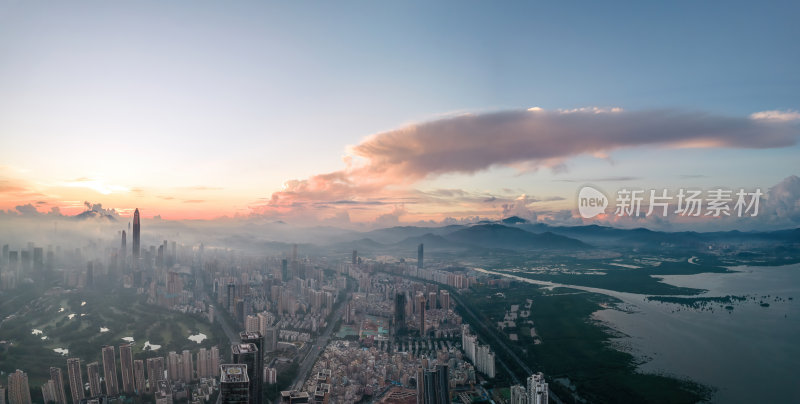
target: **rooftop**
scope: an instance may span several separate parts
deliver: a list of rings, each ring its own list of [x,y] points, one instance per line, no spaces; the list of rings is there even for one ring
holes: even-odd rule
[[[262,337],[261,333],[259,332],[241,332],[239,337],[243,340],[261,339]]]
[[[293,390],[289,391],[281,391],[281,397],[302,398],[308,398],[309,396],[308,392],[302,391]]]
[[[242,344],[238,344],[232,345],[232,350],[233,354],[243,354],[259,352],[255,344],[251,343],[240,343]]]
[[[220,367],[221,374],[220,378],[220,382],[224,383],[248,382],[247,370],[247,366],[243,364],[221,364]]]

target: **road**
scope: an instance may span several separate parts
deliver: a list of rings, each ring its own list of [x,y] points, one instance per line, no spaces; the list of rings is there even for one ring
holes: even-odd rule
[[[317,338],[306,355],[301,361],[299,366],[297,375],[292,384],[292,389],[300,389],[308,373],[318,357],[327,345],[333,332],[334,327],[342,317],[345,309],[347,308],[347,304],[343,301],[332,315],[325,329]]]
[[[229,338],[231,345],[239,343],[241,341],[238,333],[234,332],[234,328],[229,322],[227,317],[218,311],[223,309],[218,307],[214,307],[215,311],[215,321],[219,322],[219,323],[227,337]]]

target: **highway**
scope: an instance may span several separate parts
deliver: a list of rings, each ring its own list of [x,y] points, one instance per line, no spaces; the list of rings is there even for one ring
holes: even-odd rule
[[[316,360],[327,345],[333,332],[334,327],[338,321],[342,318],[344,311],[348,306],[344,300],[332,315],[325,329],[316,339],[307,353],[301,361],[299,366],[297,375],[292,384],[292,389],[300,389],[308,374]]]

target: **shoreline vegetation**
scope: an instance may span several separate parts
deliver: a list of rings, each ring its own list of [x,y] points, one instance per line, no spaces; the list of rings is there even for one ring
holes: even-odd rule
[[[662,281],[656,276],[669,275],[692,275],[704,273],[729,273],[734,271],[724,267],[713,265],[690,264],[683,262],[675,262],[665,261],[658,265],[638,268],[629,268],[619,267],[608,264],[597,264],[593,265],[594,270],[588,270],[584,272],[572,271],[511,271],[501,268],[492,268],[493,271],[502,272],[535,280],[552,282],[567,285],[590,287],[620,292],[648,295],[668,295],[672,296],[687,295],[698,295],[707,291],[702,289],[674,286]]]
[[[616,306],[620,301],[610,296],[561,287],[551,289],[515,281],[510,287],[482,286],[462,296],[483,318],[476,319],[498,327],[499,322],[504,322],[501,333],[505,341],[528,366],[544,372],[556,382],[550,386],[562,400],[573,398],[578,401],[593,402],[694,403],[709,400],[713,392],[711,388],[690,380],[666,375],[639,372],[637,368],[641,361],[632,354],[616,347],[613,340],[620,335],[606,324],[592,318],[594,312]],[[512,306],[516,306],[516,314],[512,314]]]
[[[730,311],[734,310],[736,304],[749,303],[757,304],[765,308],[770,307],[770,302],[781,302],[793,300],[793,297],[784,297],[772,295],[725,295],[727,296],[705,297],[688,297],[666,296],[647,296],[646,300],[662,303],[668,303],[678,305],[690,309],[705,311],[713,311],[715,307],[724,309]]]

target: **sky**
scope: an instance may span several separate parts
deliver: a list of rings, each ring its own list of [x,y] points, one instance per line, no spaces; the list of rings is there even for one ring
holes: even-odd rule
[[[99,205],[127,217],[137,206],[144,216],[171,220],[258,217],[293,222],[394,224],[504,217],[513,213],[534,220],[574,219],[578,188],[589,183],[612,195],[622,188],[775,188],[791,217],[799,212],[797,186],[800,119],[799,3],[689,2],[497,3],[473,1],[409,2],[64,2],[0,1],[0,208],[11,214],[58,212],[71,215]]]

